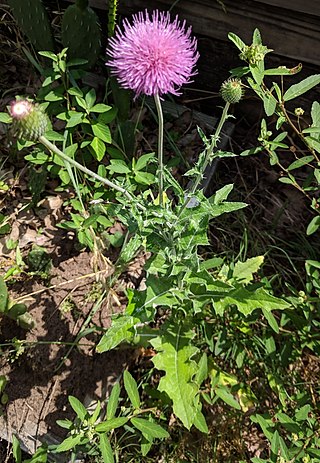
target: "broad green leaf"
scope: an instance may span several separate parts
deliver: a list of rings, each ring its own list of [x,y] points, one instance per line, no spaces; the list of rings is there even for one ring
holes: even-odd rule
[[[96,432],[106,433],[112,430],[123,426],[127,423],[128,419],[127,417],[118,417],[103,422],[98,424],[95,428]]]
[[[93,107],[96,100],[96,93],[94,88],[91,88],[87,93],[85,96],[85,100],[87,107],[89,110]]]
[[[40,446],[42,447],[38,448],[34,455],[31,458],[31,459],[24,460],[23,463],[47,463],[47,449],[48,448]]]
[[[269,69],[265,70],[265,75],[276,75],[274,76],[283,75],[293,75],[301,71],[302,67],[302,66],[300,63],[299,65],[293,68],[288,68],[284,66],[281,66],[277,68]]]
[[[141,452],[143,457],[145,457],[147,455],[151,448],[153,443],[152,441],[150,442],[143,436],[142,435],[141,444]]]
[[[71,406],[81,421],[83,421],[88,413],[88,412],[85,407],[77,398],[73,396],[69,396],[68,399]]]
[[[261,415],[257,414],[250,417],[253,422],[259,424],[264,434],[268,439],[270,441],[271,441],[273,434],[272,430],[273,424],[271,418],[265,418]]]
[[[255,64],[249,64],[249,68],[256,84],[259,86],[262,84],[264,76],[263,61],[261,61]]]
[[[10,124],[12,122],[12,118],[8,113],[2,112],[0,114],[0,121],[1,123]]]
[[[99,417],[101,412],[101,405],[100,401],[98,401],[95,409],[91,415],[90,416],[89,420],[88,420],[90,424],[95,424]],[[83,336],[85,336],[84,334]]]
[[[86,102],[82,97],[76,96],[75,96],[77,104],[82,108],[86,110],[87,110],[87,106]]]
[[[120,394],[120,385],[118,381],[113,387],[108,400],[106,414],[107,420],[111,420],[115,415],[118,405]]]
[[[156,349],[157,354],[152,360],[156,368],[165,372],[165,375],[161,377],[158,388],[162,392],[166,392],[173,403],[173,412],[182,422],[187,429],[190,429],[194,422],[195,417],[198,411],[198,404],[199,400],[198,393],[199,387],[193,382],[193,378],[197,371],[197,364],[192,358],[199,350],[190,343],[194,335],[193,330],[180,324],[172,324],[164,328],[166,328],[162,335],[156,338],[151,341],[152,346]]]
[[[236,305],[239,311],[245,315],[249,315],[257,308],[264,309],[269,311],[276,310],[282,310],[289,307],[291,305],[285,301],[274,296],[267,292],[264,288],[260,288],[250,291],[248,289],[240,287],[232,291],[225,297],[217,301],[213,302],[214,307],[217,314],[222,315],[227,308],[231,305]]]
[[[105,110],[103,113],[99,114],[98,119],[99,123],[106,124],[108,124],[113,121],[116,117],[118,113],[118,111],[117,107],[112,107],[112,108],[105,112]],[[100,105],[95,105],[94,108],[97,106],[99,106]]]
[[[255,256],[257,257],[250,258],[243,262],[238,261],[235,265],[233,272],[233,278],[244,283],[248,283],[254,280],[253,274],[257,272],[260,268],[264,261],[264,256]]]
[[[211,218],[214,218],[219,216],[225,213],[228,213],[233,212],[246,207],[248,206],[248,204],[240,202],[224,202],[218,205],[212,205],[211,209],[210,210],[210,214]]]
[[[293,99],[303,94],[320,83],[320,74],[316,74],[308,77],[300,82],[300,83],[292,85],[285,93],[283,97],[283,101],[288,101]]]
[[[279,450],[280,446],[280,438],[279,434],[277,430],[276,429],[272,437],[271,442],[271,451],[274,455],[278,455]]]
[[[50,141],[59,141],[64,142],[65,140],[64,136],[60,134],[59,133],[52,130],[50,130],[45,133],[45,137]]]
[[[318,126],[312,126],[307,128],[306,128],[302,130],[302,133],[311,134],[316,134],[320,132],[320,127]]]
[[[277,99],[276,101],[275,97],[271,94],[268,93],[264,95],[263,100],[264,109],[267,116],[269,116],[269,117],[273,115],[276,109],[277,103]]]
[[[97,160],[100,161],[102,160],[105,154],[106,148],[104,143],[100,138],[96,137],[94,137],[93,140],[90,145],[94,152]]]
[[[133,170],[136,171],[143,170],[152,159],[155,159],[155,155],[154,152],[150,152],[152,153],[143,154],[145,155],[140,156],[136,162]]]
[[[205,418],[202,412],[199,410],[195,416],[194,422],[194,426],[200,431],[206,434],[208,434],[209,431],[208,428]]]
[[[124,381],[124,386],[130,400],[134,408],[139,409],[140,407],[140,398],[138,389],[136,381],[134,379],[130,373],[126,370],[125,369],[123,377]]]
[[[264,150],[264,147],[260,146],[253,148],[244,151],[240,153],[240,156],[247,156],[256,154]]]
[[[295,416],[296,421],[303,421],[307,420],[309,413],[311,410],[311,406],[310,404],[306,404],[297,410],[296,409]]]
[[[143,435],[146,439],[151,440],[158,438],[160,439],[163,438],[167,438],[169,437],[169,433],[163,428],[159,425],[146,419],[139,418],[133,417],[135,418],[131,418],[131,422]]]
[[[319,153],[320,153],[320,137],[319,139],[314,136],[307,136],[309,137],[305,137],[305,139],[310,146],[316,151]]]
[[[99,122],[92,124],[92,130],[94,135],[103,141],[107,143],[111,143],[112,141],[111,133],[109,127],[106,125]]]
[[[8,292],[6,284],[3,278],[0,275],[0,313],[4,313],[7,311],[8,301]]]
[[[203,353],[203,354],[198,364],[198,369],[194,378],[194,380],[199,387],[207,377],[208,375],[208,362],[206,353]]]
[[[78,148],[78,144],[76,143],[70,145],[65,148],[64,153],[71,158],[74,159],[75,154]]]
[[[117,346],[122,342],[127,341],[132,341],[134,337],[133,327],[139,322],[139,318],[127,315],[123,315],[112,320],[112,325],[103,336],[97,346],[97,351],[101,353],[114,349]]]
[[[16,436],[13,433],[12,438],[12,451],[15,461],[15,463],[21,463],[22,459],[22,454],[21,450],[20,443]]]
[[[83,97],[83,93],[80,89],[76,87],[73,87],[67,90],[67,92],[71,95],[81,97]]]
[[[65,429],[69,429],[73,426],[73,422],[70,420],[64,419],[66,420],[57,420],[56,423],[57,424],[61,427]]]
[[[216,192],[213,197],[213,203],[216,205],[221,203],[227,199],[234,186],[233,184],[227,184]]]
[[[234,397],[228,390],[226,387],[225,387],[220,386],[215,389],[215,394],[220,398],[227,404],[232,407],[238,410],[241,410],[241,407],[239,403]]]
[[[58,61],[58,59],[57,55],[49,51],[38,51],[38,54],[45,57],[50,59],[56,62]]]
[[[262,310],[263,314],[271,328],[278,334],[279,332],[279,327],[277,322],[274,316],[271,311],[265,310],[267,309],[262,308]]]
[[[125,174],[127,174],[131,172],[130,168],[127,165],[124,160],[118,159],[112,159],[111,161],[110,159],[110,164],[108,167],[107,165],[107,169],[114,173]]]
[[[228,35],[229,40],[231,40],[236,46],[241,52],[245,46],[245,43],[235,34],[230,32]]]
[[[75,58],[67,62],[67,67],[78,66],[83,65],[88,63],[88,60],[85,59]]]
[[[312,162],[314,159],[314,157],[310,155],[311,156],[306,156],[299,159],[290,164],[288,168],[286,169],[289,171],[302,167],[302,166]]]
[[[137,172],[134,178],[137,183],[144,185],[152,185],[154,182],[155,184],[155,177],[153,174],[145,172]]]
[[[84,114],[80,112],[72,111],[68,111],[68,116],[67,121],[66,128],[71,128],[76,126],[83,122],[84,116]]]
[[[262,45],[262,40],[260,30],[257,28],[255,28],[253,33],[252,42],[253,45]]]
[[[279,180],[281,183],[289,184],[290,185],[294,185],[295,181],[290,178],[286,177],[280,177]]]
[[[56,453],[65,452],[75,448],[76,446],[80,444],[80,443],[83,439],[83,435],[79,434],[77,435],[72,435],[68,437],[60,444],[58,446],[55,450]]]
[[[135,311],[135,313],[140,313],[142,309],[150,308],[154,308],[160,305],[170,307],[174,306],[178,301],[174,293],[171,280],[169,279],[160,279],[156,276],[152,275],[149,275],[146,282],[147,289],[140,293],[140,299],[137,304]]]
[[[320,226],[320,216],[317,216],[312,219],[307,228],[306,234],[309,235],[310,235],[316,232]]]
[[[58,101],[60,101],[64,99],[63,92],[62,88],[58,87],[58,88],[49,92],[44,98],[45,101],[53,102]]]
[[[114,459],[112,447],[106,434],[101,434],[99,438],[99,448],[101,452],[103,463],[114,463]]]
[[[314,101],[312,105],[311,112],[312,122],[312,126],[315,127],[320,127],[320,104],[318,101]]]
[[[111,110],[112,108],[113,107],[103,104],[100,103],[95,105],[90,108],[90,112],[101,113],[103,113]]]
[[[206,270],[215,268],[220,267],[223,263],[224,260],[222,258],[218,257],[213,257],[215,258],[207,259],[203,260],[200,265],[200,270],[204,269]]]

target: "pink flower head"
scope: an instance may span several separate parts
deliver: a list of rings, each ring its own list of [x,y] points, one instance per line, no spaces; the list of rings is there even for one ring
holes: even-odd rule
[[[33,109],[33,107],[32,103],[27,100],[22,99],[24,100],[18,100],[11,102],[10,107],[10,113],[13,118],[18,120],[23,119],[31,113]]]
[[[107,52],[111,58],[106,64],[111,67],[113,73],[117,78],[122,87],[133,90],[137,96],[142,93],[148,95],[160,95],[168,93],[179,95],[178,90],[182,85],[190,82],[190,77],[196,73],[193,69],[199,56],[196,50],[196,39],[191,37],[191,28],[185,29],[185,20],[181,25],[177,17],[170,23],[170,13],[153,11],[151,19],[146,9],[145,13],[141,12],[133,16],[133,21],[131,25],[128,20],[124,20],[122,32],[118,26],[115,37],[111,38]]]

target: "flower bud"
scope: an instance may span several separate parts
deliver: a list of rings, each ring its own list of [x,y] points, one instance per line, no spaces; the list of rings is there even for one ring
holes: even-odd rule
[[[34,104],[27,100],[16,100],[11,103],[10,108],[10,113],[13,119],[12,128],[13,133],[17,138],[31,141],[35,141],[47,131],[49,125],[49,121],[48,117],[43,110],[38,104]]]
[[[235,78],[231,78],[227,80],[222,84],[220,92],[222,97],[224,101],[231,104],[239,102],[243,96],[243,87],[240,79]]]
[[[294,111],[296,116],[299,117],[304,115],[304,110],[300,107],[297,108],[296,107]]]

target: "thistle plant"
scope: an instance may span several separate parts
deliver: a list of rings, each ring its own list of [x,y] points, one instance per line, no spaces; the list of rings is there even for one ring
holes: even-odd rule
[[[79,163],[59,149],[46,138],[47,117],[40,107],[32,105],[27,100],[13,103],[10,110],[15,132],[20,137],[32,137],[63,160],[101,183],[122,193],[109,201],[108,214],[122,222],[128,233],[117,262],[122,270],[143,248],[150,256],[145,265],[145,289],[128,291],[128,304],[124,313],[116,316],[97,346],[98,353],[110,350],[122,343],[135,340],[152,346],[155,351],[152,361],[157,369],[163,371],[157,388],[171,399],[174,413],[189,430],[193,425],[203,432],[208,431],[202,409],[202,393],[210,382],[212,388],[210,402],[219,398],[235,408],[241,409],[236,390],[219,377],[213,358],[214,346],[209,331],[227,313],[236,318],[238,325],[245,325],[248,316],[257,321],[263,316],[273,329],[278,325],[271,311],[287,309],[289,303],[273,295],[265,281],[257,281],[255,276],[263,263],[263,255],[229,266],[225,263],[220,270],[216,261],[204,262],[198,247],[209,245],[208,232],[210,220],[226,213],[233,212],[246,207],[246,203],[228,201],[233,185],[225,185],[208,199],[199,188],[206,168],[214,158],[236,155],[218,149],[218,144],[231,104],[237,103],[242,98],[243,88],[240,79],[229,80],[222,85],[221,94],[225,104],[215,133],[207,137],[199,127],[198,132],[205,146],[196,164],[187,174],[193,182],[187,193],[163,163],[163,118],[161,100],[165,94],[179,95],[181,86],[188,83],[196,72],[195,67],[198,56],[196,39],[191,36],[191,29],[176,18],[172,22],[169,14],[156,11],[151,14],[146,12],[133,16],[132,22],[125,20],[122,29],[118,27],[115,34],[109,41],[107,65],[123,87],[134,91],[136,98],[140,95],[149,95],[154,97],[158,115],[158,199],[149,201],[154,197],[152,187],[136,196],[127,188],[97,174]],[[79,97],[79,89],[74,89],[76,102],[87,108],[90,92]],[[165,323],[154,324],[159,311],[167,313]],[[79,122],[78,116],[71,111],[62,119],[69,122],[76,116]],[[89,109],[80,120],[89,125],[90,113]],[[102,118],[95,127],[94,135],[101,132]],[[142,164],[148,162],[142,155],[136,162]],[[39,123],[39,130],[32,127],[35,120]],[[120,173],[127,167],[118,163]],[[191,206],[190,197],[197,199]],[[259,314],[253,314],[258,308]]]

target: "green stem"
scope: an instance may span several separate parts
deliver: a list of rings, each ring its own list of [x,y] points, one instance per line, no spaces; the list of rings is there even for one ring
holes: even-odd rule
[[[200,171],[197,175],[190,191],[187,195],[187,197],[179,212],[179,217],[182,212],[186,207],[189,201],[191,196],[195,193],[199,186],[203,178],[204,173],[207,167],[212,160],[212,156],[214,152],[217,147],[217,143],[218,143],[221,131],[226,120],[227,120],[229,107],[230,107],[230,103],[226,102],[221,117],[214,135],[212,138],[211,144],[206,148],[206,152],[204,161]]]
[[[159,203],[162,208],[163,206],[163,132],[164,128],[163,119],[163,114],[160,99],[158,94],[154,95],[154,96],[158,117],[158,170],[159,192]]]
[[[39,141],[49,150],[54,153],[61,158],[66,162],[80,170],[88,175],[94,179],[118,191],[126,196],[128,200],[133,201],[134,199],[128,191],[120,186],[116,184],[97,174],[76,161],[71,158],[64,153],[60,150],[52,143],[43,136],[39,136]],[[139,209],[145,209],[144,206],[138,204]]]

